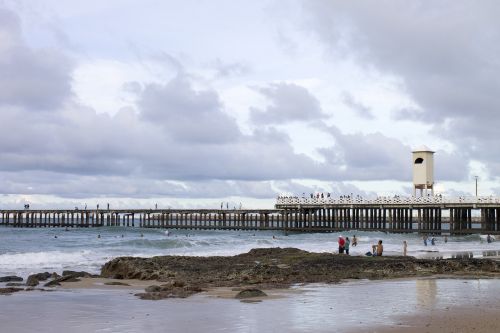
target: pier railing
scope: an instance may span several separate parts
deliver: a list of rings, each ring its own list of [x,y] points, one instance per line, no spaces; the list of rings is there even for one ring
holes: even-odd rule
[[[341,198],[325,197],[315,197],[311,198],[305,197],[278,197],[276,203],[276,207],[295,205],[309,206],[320,205],[364,205],[368,206],[373,205],[439,205],[470,205],[493,204],[500,204],[500,197],[493,196],[471,197],[450,197],[434,196],[412,197],[407,197],[397,196],[393,197],[387,196],[382,196],[374,198],[351,197],[346,196]]]

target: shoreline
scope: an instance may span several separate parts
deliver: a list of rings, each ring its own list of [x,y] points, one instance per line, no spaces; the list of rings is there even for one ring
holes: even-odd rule
[[[334,330],[340,332],[419,332],[440,333],[465,331],[484,332],[498,331],[498,324],[491,315],[500,308],[500,300],[496,296],[500,290],[500,279],[493,279],[449,277],[438,276],[379,280],[343,280],[339,283],[331,284],[315,283],[292,286],[288,289],[263,289],[269,296],[245,300],[235,299],[234,294],[238,291],[230,287],[216,287],[185,299],[171,299],[152,302],[142,300],[134,296],[137,289],[152,281],[128,281],[132,286],[106,286],[102,283],[113,280],[94,278],[82,278],[83,282],[66,282],[52,292],[25,292],[6,297],[0,297],[0,306],[5,309],[0,315],[4,329],[17,332],[27,332],[43,327],[64,331],[74,327],[73,332],[84,332],[104,330],[110,332],[135,331],[164,332],[166,322],[171,331],[212,332],[223,330],[234,331],[240,330],[249,331],[259,330],[280,332],[330,332]],[[360,298],[355,295],[369,295],[369,299]],[[384,306],[377,306],[376,299]],[[193,311],[198,316],[192,317]]]

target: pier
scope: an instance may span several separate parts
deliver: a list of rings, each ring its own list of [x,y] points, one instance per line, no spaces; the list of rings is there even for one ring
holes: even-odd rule
[[[413,232],[435,234],[466,234],[479,233],[500,234],[500,197],[447,198],[433,196],[431,197],[380,197],[373,199],[351,198],[311,198],[281,197],[277,199],[275,209],[235,210],[205,209],[170,209],[54,210],[0,210],[0,226],[31,228],[63,227],[68,228],[107,227],[131,227],[177,229],[254,230],[274,230],[288,232],[335,232],[347,230],[376,231],[399,233]]]

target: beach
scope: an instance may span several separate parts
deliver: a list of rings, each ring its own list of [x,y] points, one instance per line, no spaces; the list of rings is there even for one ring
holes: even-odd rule
[[[446,245],[439,236],[434,247],[424,246],[419,235],[408,234],[358,233],[359,245],[351,250],[352,257],[336,254],[336,234],[282,234],[270,232],[191,232],[171,230],[168,236],[161,230],[128,230],[117,228],[81,229],[66,231],[59,229],[20,229],[2,228],[0,251],[0,276],[18,275],[26,279],[31,274],[47,271],[61,274],[64,269],[83,270],[93,274],[101,274],[103,266],[118,261],[125,263],[140,261],[138,257],[171,256],[178,265],[164,276],[148,276],[162,271],[140,268],[141,280],[115,275],[118,271],[108,270],[107,277],[74,279],[79,281],[62,283],[55,287],[44,287],[45,280],[36,287],[44,290],[23,291],[0,296],[2,332],[48,332],[57,331],[88,332],[217,332],[221,331],[248,332],[330,332],[334,330],[340,332],[455,332],[459,331],[496,332],[495,312],[499,311],[500,280],[495,273],[489,272],[491,259],[497,260],[499,242],[487,244],[477,235],[450,238]],[[136,294],[144,294],[147,287],[166,285],[170,288],[177,283],[181,288],[197,286],[196,292],[156,300],[142,299]],[[295,266],[276,255],[277,247],[284,249],[294,247],[293,260],[300,258],[305,250],[315,252],[307,265]],[[366,258],[363,253],[378,239],[384,239],[387,256],[380,258]],[[234,298],[238,292],[251,285],[267,293],[265,297],[240,300]],[[237,265],[247,265],[247,276],[232,275],[229,270],[236,265],[229,256],[239,257]],[[409,254],[418,258],[400,257],[402,239],[409,241]],[[447,272],[446,261],[438,258],[453,258],[464,267],[453,266],[453,272]],[[215,265],[227,264],[216,273],[209,272],[212,258],[217,258]],[[145,259],[145,266],[150,265],[152,259]],[[198,278],[207,275],[208,280]]]
[[[222,331],[239,332],[401,332],[496,332],[500,326],[494,316],[500,309],[500,301],[497,296],[500,291],[500,279],[446,279],[424,278],[420,279],[401,279],[377,281],[348,281],[338,284],[318,284],[296,285],[289,289],[265,290],[270,295],[267,299],[256,302],[243,302],[233,298],[230,289],[218,288],[187,298],[152,301],[141,300],[133,295],[139,288],[135,287],[78,285],[68,289],[63,288],[50,292],[23,292],[0,298],[2,331],[17,332],[47,332],[60,331],[85,332],[218,332]],[[104,281],[95,281],[98,285]]]

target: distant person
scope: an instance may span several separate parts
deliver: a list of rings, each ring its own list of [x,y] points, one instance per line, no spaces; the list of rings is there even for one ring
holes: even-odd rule
[[[427,246],[427,243],[428,237],[429,236],[425,235],[423,237],[424,246]]]
[[[355,234],[352,239],[352,246],[355,246],[353,247],[357,246],[357,238]]]
[[[108,202],[107,204],[107,210],[111,209],[110,208],[110,204]]]
[[[276,239],[275,235],[273,235],[272,238],[275,239]]]
[[[143,233],[141,233],[140,237],[144,237]]]
[[[101,237],[101,235],[99,233],[97,237],[99,240]]]
[[[156,202],[155,204],[155,210],[159,209],[158,208],[158,204]]]
[[[58,238],[56,234],[54,237],[56,240]]]
[[[344,250],[345,248],[345,252],[348,256],[349,255],[349,251],[350,243],[349,237],[346,237],[345,241]]]
[[[448,238],[446,234],[444,237],[444,243],[447,243],[448,242]]]
[[[379,240],[378,242],[376,254],[378,256],[382,256],[383,252],[383,249],[382,240]]]
[[[487,237],[487,243],[492,243],[493,240],[490,234],[488,234]]]
[[[405,241],[407,240],[403,241],[403,256],[407,256],[407,241]]]
[[[377,249],[377,244],[373,244],[372,247],[372,253],[371,251],[372,255],[376,255]]]
[[[344,253],[345,239],[341,236],[339,236],[338,240],[339,254],[343,254]]]
[[[431,245],[434,246],[435,246],[435,239],[433,236],[431,239]]]
[[[97,204],[97,210],[99,210],[99,204]]]

